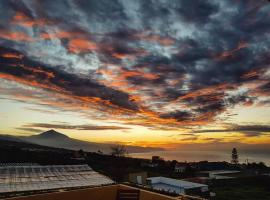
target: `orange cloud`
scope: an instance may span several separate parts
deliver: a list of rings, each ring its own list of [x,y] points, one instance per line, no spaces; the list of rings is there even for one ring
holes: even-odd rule
[[[100,53],[104,54],[108,54],[110,56],[114,58],[121,59],[127,58],[128,59],[133,60],[138,57],[148,55],[149,53],[145,50],[141,48],[133,48],[124,46],[124,49],[119,50],[116,44],[104,43],[100,43],[99,45],[99,49]]]
[[[99,73],[103,75],[111,77],[115,75],[114,74],[112,70],[107,69],[103,68],[105,69],[100,68],[96,70],[96,73]]]
[[[46,78],[50,79],[55,77],[54,73],[52,72],[46,71],[41,68],[42,67],[35,67],[27,66],[27,67],[23,64],[9,64],[9,66],[15,67],[19,67],[24,69],[25,70],[30,72],[34,74],[42,74],[46,76]],[[19,57],[21,60],[22,56],[23,55],[18,55],[18,59]],[[11,58],[13,57],[8,57]]]
[[[10,97],[10,99],[16,100],[39,105],[52,107],[59,110],[59,109],[67,111],[73,111],[77,112],[79,110],[84,117],[85,114],[85,117],[89,117],[87,111],[91,111],[88,113],[91,114],[93,110],[98,110],[100,106],[96,103],[94,102],[99,102],[94,100],[90,103],[89,104],[90,100],[89,99],[86,103],[81,99],[74,98],[68,94],[59,93],[55,93],[45,90],[33,90],[28,88],[26,89],[23,87],[19,87],[21,85],[17,85],[18,89],[17,90],[6,88],[2,94],[11,96]],[[4,78],[7,80],[12,81],[16,81],[13,77],[9,77],[1,75],[0,73],[0,78]],[[28,84],[26,83],[26,85],[30,85]],[[20,93],[17,92],[20,91]]]
[[[246,79],[257,77],[259,73],[257,72],[259,71],[252,70],[242,75],[241,78]]]
[[[198,97],[201,96],[215,94],[221,92],[223,92],[228,89],[232,89],[236,87],[233,86],[235,85],[229,84],[223,83],[225,84],[221,84],[213,86],[206,87],[195,91],[190,92],[178,98],[178,100],[183,100],[192,98],[193,99]],[[216,98],[220,99],[219,98],[218,94],[217,96],[213,96],[212,98]]]
[[[253,101],[249,100],[247,102],[246,100],[243,104],[243,105],[248,107],[253,105],[255,103]]]
[[[67,49],[72,53],[76,54],[81,53],[86,53],[94,50],[98,50],[98,45],[94,42],[87,39],[87,35],[84,35],[86,34],[82,32],[70,31],[64,31],[60,30],[53,33],[41,33],[40,36],[41,39],[68,39]],[[121,56],[119,55],[114,55],[117,56]]]
[[[11,21],[12,24],[18,25],[26,27],[41,26],[47,25],[53,23],[45,19],[34,19],[29,17],[23,13],[21,12],[17,12],[14,16]]]
[[[125,79],[129,77],[138,76],[145,78],[145,79],[154,80],[160,77],[156,74],[148,73],[142,71],[130,70],[119,70],[120,77],[118,76],[120,79]]]
[[[110,69],[102,68],[104,69],[98,69],[96,72],[103,75],[108,77],[109,79],[110,80],[106,80],[98,81],[101,83],[107,86],[111,87],[115,87],[120,90],[128,93],[133,92],[139,91],[141,88],[142,87],[136,86],[131,85],[127,79],[127,78],[136,76],[144,78],[150,80],[154,80],[159,78],[159,75],[136,70],[125,70],[120,68],[116,68]]]
[[[157,35],[152,35],[154,36],[149,36],[145,38],[145,40],[152,41],[152,42],[156,42],[164,46],[170,46],[174,44],[175,42],[173,39],[169,38],[161,37]]]
[[[13,75],[0,73],[0,79],[5,79],[10,81],[14,81],[21,84],[41,89],[46,89],[46,96],[51,94],[51,98],[45,98],[31,95],[17,94],[18,93],[11,95],[19,100],[31,100],[29,99],[37,100],[41,104],[64,109],[76,111],[76,110],[89,111],[90,108],[95,109],[102,109],[103,112],[112,115],[120,116],[128,113],[132,113],[133,111],[123,108],[113,104],[109,100],[104,100],[98,97],[80,96],[74,95],[65,89],[49,83],[46,79],[41,82],[36,81],[34,76],[27,76],[23,78],[14,76]],[[52,91],[57,93],[48,93],[49,91],[52,92]]]
[[[122,53],[112,53],[112,56],[116,58],[121,59],[127,58],[131,60],[134,60],[135,59],[135,55],[126,54]]]
[[[150,80],[154,80],[159,78],[160,77],[156,74],[147,73],[143,73],[142,76],[143,77]]]
[[[0,38],[6,39],[8,40],[21,41],[32,42],[34,39],[23,32],[15,31],[11,32],[4,30],[0,30]]]
[[[78,32],[66,31],[57,31],[54,33],[44,33],[40,34],[40,37],[43,39],[62,39],[66,38],[67,39],[71,39],[75,37],[75,36],[77,37],[81,35],[82,34]]]
[[[252,91],[249,92],[249,94],[254,96],[257,97],[255,96],[269,97],[270,93],[269,86],[270,88],[270,82],[266,82],[265,84],[260,85],[252,90]]]
[[[23,55],[15,53],[5,53],[1,55],[1,57],[8,58],[18,59],[22,59],[23,57]]]
[[[216,116],[221,113],[225,111],[225,108],[223,108],[218,110],[205,112],[198,116],[196,118],[193,123],[192,121],[190,125],[206,125],[214,121]]]
[[[258,78],[266,72],[268,70],[265,68],[257,68],[253,69],[244,73],[245,74],[242,74],[240,78],[245,79],[251,79]]]
[[[151,35],[144,33],[138,33],[140,34],[136,34],[135,37],[139,38],[138,39],[147,41],[157,43],[163,46],[170,46],[174,44],[175,44],[175,40],[169,37],[164,37],[159,35],[149,34]]]
[[[94,50],[95,50],[99,47],[97,47],[96,43],[90,41],[85,39],[79,38],[75,39],[71,39],[68,44],[68,48],[70,52],[75,53],[83,53],[88,52]]]
[[[114,49],[110,49],[109,51],[112,57],[119,59],[123,59],[126,58],[130,60],[133,60],[137,58],[137,57],[144,56],[148,54],[149,53],[142,49],[131,49],[135,52],[130,53],[132,52],[123,53],[115,52],[114,53]]]
[[[40,74],[44,74],[48,77],[47,78],[51,79],[49,78],[54,78],[55,76],[53,72],[51,72],[45,71],[38,67],[32,68],[33,67],[29,68],[26,69],[28,69],[34,73]]]
[[[220,61],[218,60],[223,60],[234,55],[234,54],[240,50],[248,47],[248,44],[246,42],[242,41],[240,41],[235,49],[230,50],[222,52],[222,53],[214,57],[214,59]]]
[[[36,87],[44,89],[49,89],[54,91],[58,91],[59,92],[63,90],[59,87],[53,85],[47,84],[49,83],[45,80],[41,83],[35,80],[33,76],[28,76],[23,78],[19,78],[19,77],[8,74],[6,74],[0,73],[0,78],[5,79],[12,81],[14,81],[22,84],[27,85],[34,87]]]

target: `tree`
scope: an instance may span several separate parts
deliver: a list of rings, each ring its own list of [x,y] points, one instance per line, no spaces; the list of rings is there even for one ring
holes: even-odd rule
[[[115,145],[117,146],[112,146],[111,149],[111,155],[115,156],[120,157],[126,156],[128,153],[128,152],[125,146],[123,145]]]
[[[80,157],[84,157],[85,155],[84,151],[81,149],[78,151]]]
[[[100,150],[98,150],[97,152],[98,154],[102,154],[104,153]]]
[[[236,148],[233,148],[232,153],[232,158],[231,163],[234,164],[238,164],[239,162],[238,157],[238,153]]]

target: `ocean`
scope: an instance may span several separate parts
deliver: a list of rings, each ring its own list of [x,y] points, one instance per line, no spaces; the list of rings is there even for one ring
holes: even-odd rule
[[[152,156],[159,156],[165,159],[166,160],[176,160],[180,162],[191,162],[206,161],[204,160],[211,161],[225,161],[230,162],[231,160],[231,153],[229,152],[213,151],[192,151],[188,150],[190,151],[161,151],[142,153],[133,153],[128,156],[139,158],[144,158],[151,159]],[[268,154],[253,153],[241,152],[241,155],[239,152],[239,160],[241,163],[246,162],[247,159],[248,161],[249,162],[263,162],[267,165],[270,166],[270,155]]]

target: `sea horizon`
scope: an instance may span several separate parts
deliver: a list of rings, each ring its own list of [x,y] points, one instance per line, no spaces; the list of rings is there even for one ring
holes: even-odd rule
[[[224,161],[229,162],[231,161],[231,153],[226,151],[227,152],[221,151],[214,151],[206,150],[208,151],[194,150],[164,150],[162,151],[158,151],[139,153],[130,153],[129,156],[135,158],[140,158],[151,159],[152,156],[159,156],[164,159],[167,160],[176,160],[179,162],[196,162],[203,161],[216,162],[220,162]],[[261,162],[265,163],[268,166],[270,166],[270,156],[268,155],[256,152],[240,152],[239,157],[239,162],[242,163],[246,163],[247,161],[250,163],[257,162],[255,163]]]

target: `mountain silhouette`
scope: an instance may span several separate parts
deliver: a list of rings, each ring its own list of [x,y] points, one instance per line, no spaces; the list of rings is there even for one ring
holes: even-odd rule
[[[51,147],[69,149],[74,150],[78,150],[83,149],[84,151],[93,152],[101,151],[105,153],[110,153],[111,149],[111,147],[115,145],[116,144],[101,143],[89,142],[71,138],[62,133],[56,131],[52,129],[36,135],[28,136],[18,136],[4,135],[0,136],[0,140],[6,140],[20,142],[26,142],[39,145]],[[129,153],[139,153],[143,152],[158,151],[163,150],[165,149],[159,148],[146,147],[134,146],[128,146],[126,147]]]
[[[49,130],[38,135],[32,136],[33,137],[39,138],[42,139],[65,139],[69,138],[69,137],[52,129],[50,130]]]

